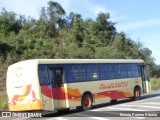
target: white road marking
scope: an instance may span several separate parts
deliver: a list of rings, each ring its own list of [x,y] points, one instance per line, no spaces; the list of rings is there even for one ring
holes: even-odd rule
[[[155,103],[151,102],[148,102],[144,103],[140,103],[143,104],[149,104],[156,105],[160,105],[160,102],[153,102]]]
[[[114,109],[124,111],[146,111],[148,110],[143,110],[130,108],[125,108],[121,106],[112,106],[114,107],[109,107],[97,109],[91,110],[94,111],[112,111],[109,109]]]
[[[27,117],[25,118],[13,117],[12,116],[13,119],[11,120],[20,120],[29,119]],[[0,117],[0,119],[10,119],[12,117]]]
[[[131,107],[136,107],[134,106],[140,107],[149,108],[160,109],[160,107],[154,106],[147,106],[143,105],[131,104],[127,104],[129,105],[125,104],[123,105],[119,105],[117,106],[126,107],[124,106]]]
[[[81,114],[78,115],[83,116],[84,119],[86,117],[86,118],[96,119],[96,120],[111,120],[103,117],[89,117],[87,115],[81,115]],[[67,118],[57,117],[57,118],[46,119],[46,120],[69,120],[70,117],[67,117]],[[80,117],[78,117],[79,119]],[[74,117],[71,117],[74,118]],[[87,116],[87,117],[86,116]],[[77,118],[77,117],[76,118]],[[67,118],[68,118],[68,119]]]
[[[148,117],[133,117],[131,118],[142,119],[146,119]]]
[[[55,117],[57,118],[45,119],[48,120],[68,120],[68,119],[61,117]]]
[[[102,117],[88,117],[90,118],[98,120],[111,120],[109,119]]]
[[[25,118],[21,117],[17,117],[14,119],[11,120],[20,120],[29,119],[26,117],[27,118],[23,117]]]
[[[147,110],[143,110],[130,108],[125,108],[119,107],[121,108],[117,107],[109,107],[106,109],[115,109],[120,110],[124,111],[122,110],[129,111],[149,111]]]

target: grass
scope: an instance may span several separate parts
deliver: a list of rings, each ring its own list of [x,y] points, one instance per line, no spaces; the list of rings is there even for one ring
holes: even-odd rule
[[[8,110],[8,98],[6,92],[7,91],[0,91],[0,111]]]
[[[160,89],[160,78],[152,78],[150,79],[151,85],[151,90],[154,91],[159,91]]]

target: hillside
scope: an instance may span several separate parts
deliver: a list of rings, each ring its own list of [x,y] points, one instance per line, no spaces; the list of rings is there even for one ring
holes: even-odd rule
[[[63,59],[67,58],[71,58],[82,59],[80,58],[97,59],[131,59],[129,58],[138,59],[143,59],[146,63],[149,70],[150,76],[160,76],[160,68],[156,65],[152,56],[152,51],[144,46],[142,45],[140,41],[136,42],[130,38],[127,38],[125,32],[117,32],[115,26],[116,23],[110,20],[110,13],[98,13],[96,20],[88,19],[84,20],[80,14],[71,12],[68,16],[65,11],[60,4],[56,2],[50,1],[47,8],[43,7],[40,12],[39,19],[36,19],[17,14],[13,12],[10,12],[4,9],[0,13],[0,61],[1,65],[0,72],[0,91],[5,90],[5,82],[7,67],[12,64],[18,61],[29,59],[40,58],[59,58]]]

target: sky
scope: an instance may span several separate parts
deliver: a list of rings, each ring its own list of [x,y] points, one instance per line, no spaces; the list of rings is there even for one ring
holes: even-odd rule
[[[101,12],[106,12],[110,13],[110,21],[114,22],[117,24],[115,26],[118,32],[125,32],[128,38],[130,38],[135,41],[140,41],[144,47],[145,47],[149,48],[152,52],[152,57],[155,58],[155,62],[156,64],[160,64],[160,52],[159,48],[160,44],[159,45],[160,35],[160,10],[159,6],[160,4],[160,0],[78,0],[53,0],[56,2],[60,3],[66,12],[67,16],[71,12],[73,12],[81,14],[84,19],[93,18],[91,19],[96,19],[98,13]],[[33,18],[38,19],[39,17],[40,11],[42,7],[47,7],[47,3],[51,0],[0,0],[0,10],[4,7],[7,11],[11,11],[16,13],[17,14],[33,17]]]

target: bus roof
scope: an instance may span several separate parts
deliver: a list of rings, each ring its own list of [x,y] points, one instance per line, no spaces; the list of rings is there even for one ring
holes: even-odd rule
[[[144,61],[140,59],[33,59],[31,60],[35,60],[40,64],[74,64],[89,63],[144,63]]]

